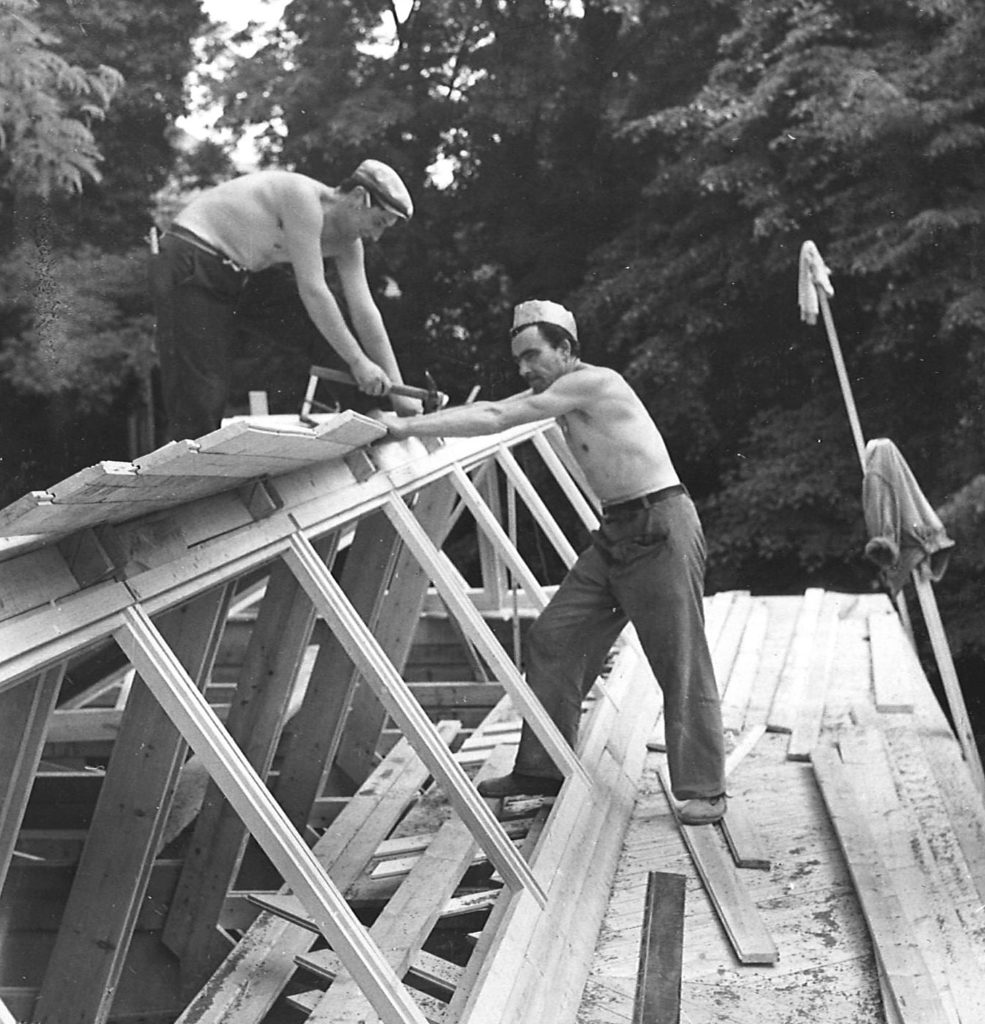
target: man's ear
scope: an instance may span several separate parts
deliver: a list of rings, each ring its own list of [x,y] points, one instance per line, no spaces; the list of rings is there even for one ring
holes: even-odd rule
[[[359,210],[363,209],[371,205],[371,196],[367,189],[361,185],[356,185],[347,195],[347,197],[355,208]]]

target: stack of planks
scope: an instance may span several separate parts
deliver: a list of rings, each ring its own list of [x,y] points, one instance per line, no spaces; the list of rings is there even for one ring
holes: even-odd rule
[[[801,597],[715,596],[709,599],[709,635],[714,649],[729,632],[741,634],[731,668],[719,678],[727,727],[730,806],[727,822],[736,808],[769,863],[769,870],[742,868],[723,828],[681,828],[661,783],[664,755],[651,749],[579,1014],[579,1024],[635,1023],[649,880],[653,872],[682,875],[686,881],[679,1017],[686,1024],[755,1024],[764,1019],[790,1023],[816,1018],[830,1024],[967,1024],[985,1019],[985,999],[974,968],[985,956],[985,815],[963,754],[887,596],[808,592]],[[748,941],[763,928],[776,953],[755,963]],[[728,604],[724,625],[715,626],[715,604]]]

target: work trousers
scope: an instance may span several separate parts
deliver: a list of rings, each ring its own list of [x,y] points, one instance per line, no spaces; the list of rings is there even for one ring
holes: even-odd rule
[[[663,692],[666,741],[672,789],[678,800],[714,797],[724,792],[724,743],[719,696],[704,629],[703,596],[705,541],[692,499],[685,493],[666,497],[649,508],[616,515],[605,521],[529,631],[526,655],[526,680],[566,740],[574,747],[579,725],[582,701],[600,673],[611,646],[629,620],[634,625],[651,668]],[[559,769],[525,722],[514,771],[539,777],[558,778]]]
[[[159,363],[162,397],[167,423],[168,440],[196,438],[217,428],[225,412],[229,389],[231,352],[238,333],[237,308],[247,282],[248,273],[178,237],[166,234],[161,240],[160,253],[152,258],[150,280],[156,315],[155,339]]]

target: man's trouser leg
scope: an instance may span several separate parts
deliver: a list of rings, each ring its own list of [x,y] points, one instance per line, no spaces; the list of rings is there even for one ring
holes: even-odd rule
[[[152,257],[150,280],[156,315],[155,339],[159,358],[163,401],[168,422],[167,435],[169,440],[196,438],[217,428],[225,411],[230,376],[229,353],[237,331],[235,307],[244,276],[186,242],[168,235],[161,240],[161,253]]]
[[[618,607],[609,588],[605,563],[597,550],[592,546],[577,560],[548,605],[528,631],[526,673],[527,681],[564,737],[573,747],[578,733],[582,701],[602,669],[607,654],[626,622],[626,617]],[[537,777],[560,778],[561,772],[525,722],[514,768],[516,772]]]
[[[647,657],[664,694],[664,714],[668,760],[674,796],[682,800],[713,797],[724,792],[724,742],[719,697],[704,627],[703,600],[705,549],[701,527],[691,499],[684,494],[661,502],[624,523],[603,527],[604,541],[613,561],[609,581],[619,603],[634,624]]]

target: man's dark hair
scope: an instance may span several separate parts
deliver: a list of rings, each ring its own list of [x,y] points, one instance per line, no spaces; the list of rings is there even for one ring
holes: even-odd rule
[[[542,336],[550,345],[556,349],[561,347],[564,341],[568,341],[573,356],[580,357],[580,347],[578,339],[574,338],[566,329],[555,324],[541,321],[536,324]]]

